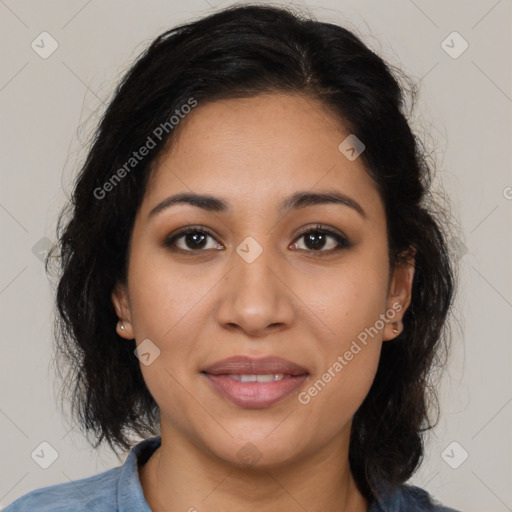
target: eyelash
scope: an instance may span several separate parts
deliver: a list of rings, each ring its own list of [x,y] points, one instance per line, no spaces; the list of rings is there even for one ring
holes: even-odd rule
[[[294,243],[306,235],[313,233],[319,233],[330,236],[339,244],[337,248],[326,250],[310,250],[306,249],[306,251],[316,256],[321,256],[324,254],[331,254],[340,250],[350,248],[351,244],[346,237],[318,224],[315,227],[304,230],[299,234],[293,243]],[[188,234],[197,233],[205,234],[215,239],[215,236],[206,228],[202,226],[189,226],[182,229],[165,239],[164,246],[167,247],[176,252],[188,253],[201,252],[205,251],[201,249],[196,250],[190,249],[183,249],[175,247],[175,242],[182,237]]]

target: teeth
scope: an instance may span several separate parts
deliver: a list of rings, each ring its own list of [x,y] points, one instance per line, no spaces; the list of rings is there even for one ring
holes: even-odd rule
[[[254,375],[243,375],[229,374],[228,377],[241,382],[270,382],[282,380],[284,378],[284,374],[276,374]]]

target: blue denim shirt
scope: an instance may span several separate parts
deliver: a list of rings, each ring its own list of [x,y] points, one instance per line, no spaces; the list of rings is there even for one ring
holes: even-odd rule
[[[152,512],[145,499],[139,478],[138,465],[146,462],[154,451],[160,446],[160,437],[153,437],[140,442],[132,447],[123,465],[86,478],[33,490],[17,499],[5,508],[3,512]],[[457,512],[433,502],[429,495],[423,490],[412,486],[404,485],[394,489],[388,489],[370,505],[369,512]]]

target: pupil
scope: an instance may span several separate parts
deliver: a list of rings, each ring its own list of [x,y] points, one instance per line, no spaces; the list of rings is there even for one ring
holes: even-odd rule
[[[193,240],[192,244],[195,248],[202,247],[206,238],[204,234],[198,233],[188,234],[188,241]]]
[[[311,248],[315,249],[316,248],[321,247],[324,241],[324,237],[325,235],[321,233],[310,233],[307,238],[307,241],[311,241],[312,241]]]

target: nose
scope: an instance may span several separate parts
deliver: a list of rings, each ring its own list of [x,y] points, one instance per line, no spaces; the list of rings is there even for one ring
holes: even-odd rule
[[[264,249],[254,261],[247,260],[234,251],[233,255],[232,270],[227,274],[221,287],[221,293],[217,311],[217,322],[223,328],[230,330],[242,330],[247,336],[256,337],[262,337],[272,332],[276,332],[289,328],[293,322],[294,314],[291,286],[286,283],[286,273],[283,267],[284,263],[271,253],[270,249]]]

